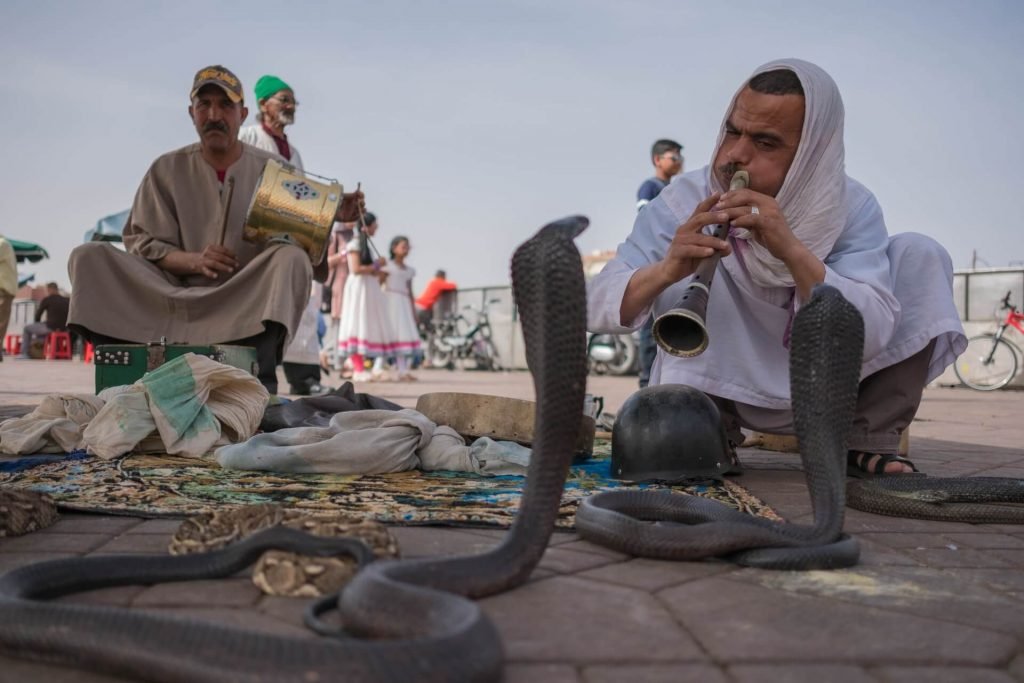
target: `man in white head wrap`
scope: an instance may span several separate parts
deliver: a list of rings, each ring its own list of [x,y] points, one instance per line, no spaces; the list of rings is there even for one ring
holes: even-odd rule
[[[676,306],[700,261],[716,252],[722,255],[710,294],[705,321],[711,342],[703,354],[689,358],[674,357],[659,349],[650,385],[677,383],[693,386],[711,395],[722,410],[731,442],[738,443],[740,426],[768,433],[792,433],[788,372],[790,324],[814,285],[824,282],[837,288],[864,316],[866,337],[856,420],[849,441],[851,474],[893,474],[912,471],[912,463],[896,455],[901,435],[916,414],[925,384],[940,374],[967,345],[952,296],[952,263],[945,249],[931,238],[910,232],[889,237],[878,202],[865,187],[844,173],[843,104],[835,83],[821,68],[804,61],[788,58],[762,65],[734,96],[722,125],[711,165],[676,177],[637,217],[632,232],[619,247],[616,256],[588,286],[588,316],[591,332],[620,333],[638,328],[652,311],[656,316]],[[749,172],[749,188],[725,193],[736,170]],[[733,228],[725,242],[710,235],[712,227],[729,220]]]

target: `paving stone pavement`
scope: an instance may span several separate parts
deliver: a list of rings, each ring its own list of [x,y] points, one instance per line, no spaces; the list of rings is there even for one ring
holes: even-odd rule
[[[503,637],[508,662],[504,679],[512,683],[702,682],[1005,683],[1024,681],[1024,526],[963,524],[890,518],[849,510],[845,527],[862,541],[862,563],[851,569],[827,572],[775,572],[738,568],[723,562],[675,563],[632,558],[581,540],[573,533],[556,533],[530,581],[521,588],[480,601]],[[911,432],[911,458],[929,474],[1024,477],[1024,391],[982,394],[959,388],[929,388]],[[301,623],[302,600],[264,596],[243,576],[225,580],[111,588],[61,599],[190,616],[272,633],[312,637]],[[80,555],[163,552],[178,521],[64,513],[54,527],[17,539],[0,539],[0,571],[42,560]],[[742,448],[746,473],[736,480],[791,520],[807,520],[812,515],[798,460],[794,455]],[[25,361],[0,364],[0,413],[36,404],[46,392],[91,390],[91,367],[77,362]],[[418,383],[365,385],[358,388],[413,407],[420,392],[467,391],[531,399],[532,389],[528,374],[424,371]],[[505,531],[396,526],[394,530],[406,558],[481,552],[501,541]],[[118,679],[59,667],[0,657],[0,681],[100,683]],[[606,396],[606,409],[614,411],[634,388],[635,378],[590,377],[588,391]]]

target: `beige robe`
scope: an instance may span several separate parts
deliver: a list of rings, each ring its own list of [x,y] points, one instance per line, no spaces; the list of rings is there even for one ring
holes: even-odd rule
[[[76,248],[69,259],[69,271],[73,285],[69,323],[107,336],[140,343],[165,339],[169,342],[199,344],[222,343],[256,335],[264,330],[263,321],[275,321],[287,327],[289,341],[297,327],[310,290],[312,268],[307,253],[294,245],[273,244],[264,249],[241,239],[247,212],[265,162],[271,155],[244,144],[242,156],[227,170],[227,178],[234,178],[224,244],[234,251],[242,267],[231,276],[213,280],[200,275],[177,277],[157,267],[154,262],[177,250],[197,252],[219,240],[223,221],[223,203],[228,185],[219,183],[215,170],[202,158],[198,142],[160,157],[154,162],[139,187],[124,232],[125,253],[106,243],[87,243]]]

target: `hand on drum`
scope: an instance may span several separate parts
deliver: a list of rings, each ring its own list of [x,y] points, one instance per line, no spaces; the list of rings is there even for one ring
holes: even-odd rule
[[[364,194],[358,189],[352,193],[343,193],[342,197],[342,201],[336,213],[336,220],[340,222],[354,222],[358,220],[362,214],[366,212]]]
[[[218,279],[220,273],[231,274],[240,266],[233,251],[222,245],[212,244],[205,247],[202,252],[194,253],[193,272],[201,274],[212,279]]]

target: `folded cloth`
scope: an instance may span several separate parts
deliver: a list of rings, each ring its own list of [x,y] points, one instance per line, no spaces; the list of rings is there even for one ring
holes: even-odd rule
[[[92,454],[109,460],[137,449],[152,450],[154,436],[159,437],[161,451],[198,458],[217,445],[246,439],[256,432],[269,395],[258,380],[242,370],[219,363],[207,357],[189,353],[164,364],[132,385],[110,388],[97,395],[52,395],[45,397],[39,407],[27,415],[0,423],[0,452],[16,454],[71,451],[84,448]]]
[[[524,474],[529,461],[529,449],[514,443],[479,439],[471,447],[450,427],[436,425],[420,412],[410,409],[396,410],[356,410],[334,414],[326,427],[296,427],[257,435],[242,443],[220,447],[215,452],[215,458],[222,467],[233,469],[304,473],[329,473],[346,475],[391,473],[414,469],[464,471],[487,475],[500,474]]]
[[[98,396],[83,394],[52,394],[44,397],[39,406],[26,415],[0,423],[0,452],[10,454],[59,453],[72,451],[82,447],[82,430],[104,405],[105,401]]]

